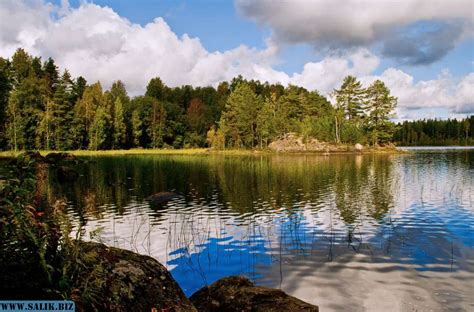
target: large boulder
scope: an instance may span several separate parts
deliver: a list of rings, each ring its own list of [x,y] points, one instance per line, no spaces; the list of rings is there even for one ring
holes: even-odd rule
[[[356,151],[357,151],[361,152],[363,149],[363,145],[359,144],[361,143],[356,143],[354,147]]]
[[[199,290],[190,297],[191,301],[198,310],[202,312],[215,312],[219,311],[226,312],[244,312],[248,311],[257,312],[262,311],[270,312],[274,311],[285,312],[311,311],[312,312],[319,311],[317,306],[309,304],[287,294],[280,290],[256,286],[246,278],[237,276],[230,277],[221,279],[209,286],[205,286]]]
[[[71,296],[76,303],[77,311],[168,311],[181,312],[190,311],[195,312],[196,310],[166,268],[153,258],[118,248],[108,247],[102,244],[88,242],[81,245],[78,262],[82,268],[73,284],[73,288]]]

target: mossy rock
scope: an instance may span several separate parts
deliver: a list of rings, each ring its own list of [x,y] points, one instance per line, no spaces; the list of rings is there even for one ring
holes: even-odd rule
[[[199,290],[190,297],[191,301],[200,312],[264,312],[297,312],[301,311],[310,312],[315,312],[319,311],[318,307],[310,304],[288,295],[280,290],[256,286],[246,278],[237,276],[233,276],[221,279],[209,286],[204,287]]]
[[[197,311],[165,267],[151,257],[140,255],[130,251],[106,246],[102,244],[87,242],[89,243],[81,243],[81,251],[78,261],[78,266],[82,268],[73,284],[73,288],[71,296],[76,303],[78,311],[150,311],[154,308],[159,311]]]

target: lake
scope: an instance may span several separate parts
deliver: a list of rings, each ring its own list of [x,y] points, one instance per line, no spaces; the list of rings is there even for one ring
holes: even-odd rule
[[[187,295],[220,278],[231,275],[245,275],[258,284],[281,289],[303,300],[319,305],[322,311],[346,310],[351,311],[465,311],[474,309],[474,206],[474,150],[433,151],[422,150],[404,155],[337,155],[333,156],[303,155],[243,156],[163,156],[156,155],[107,157],[91,157],[92,163],[77,166],[81,176],[75,184],[59,184],[51,174],[46,192],[49,199],[68,198],[70,216],[82,227],[86,238],[153,256],[167,267]],[[151,204],[145,199],[151,194],[164,191],[176,192],[177,196],[165,204]]]

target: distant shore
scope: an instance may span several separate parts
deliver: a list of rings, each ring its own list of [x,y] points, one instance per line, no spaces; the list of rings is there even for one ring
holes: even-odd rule
[[[118,150],[83,150],[61,151],[47,151],[43,150],[39,151],[42,156],[44,156],[50,153],[62,152],[72,154],[76,156],[115,156],[138,155],[217,155],[240,156],[263,155],[325,155],[358,154],[389,153],[406,153],[393,147],[364,147],[363,151],[359,151],[348,148],[346,150],[340,149],[332,151],[330,150],[325,152],[319,151],[275,151],[268,149],[233,149],[215,150],[207,148],[195,148],[173,149],[140,149]],[[0,157],[16,157],[24,151],[0,151]]]

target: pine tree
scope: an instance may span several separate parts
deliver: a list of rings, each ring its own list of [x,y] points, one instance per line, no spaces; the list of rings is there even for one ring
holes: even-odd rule
[[[390,95],[390,91],[382,81],[377,80],[368,87],[366,99],[366,107],[368,114],[368,126],[371,133],[373,144],[377,145],[380,140],[387,141],[392,138],[394,130],[393,124],[389,123],[389,118],[393,116],[394,110],[397,104],[397,98]]]
[[[258,97],[250,87],[249,84],[244,82],[237,85],[235,89],[230,95],[227,101],[226,108],[221,117],[220,126],[225,135],[230,138],[231,145],[240,147],[242,146],[253,147],[256,139],[256,123],[258,112],[262,105],[262,101],[260,97]]]
[[[342,85],[340,89],[336,89],[333,93],[336,99],[336,106],[344,112],[346,118],[350,120],[358,122],[363,116],[364,103],[365,93],[366,92],[361,83],[353,76],[347,76],[344,80]]]

